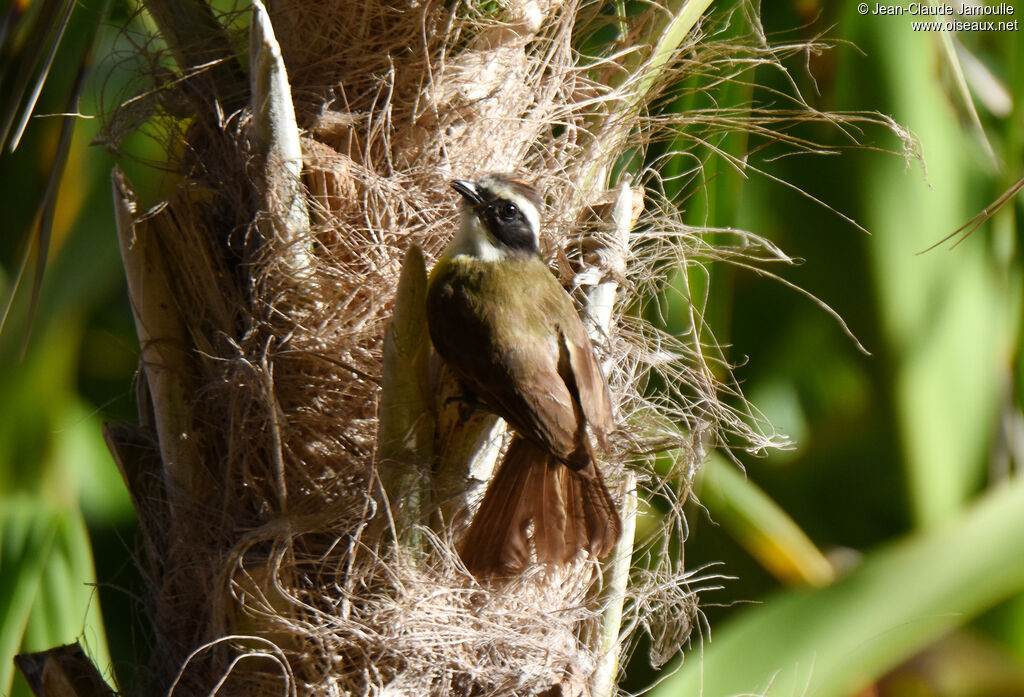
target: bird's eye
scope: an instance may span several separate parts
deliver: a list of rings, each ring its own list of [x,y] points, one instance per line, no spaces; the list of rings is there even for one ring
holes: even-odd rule
[[[519,210],[515,203],[505,202],[499,206],[498,213],[501,218],[506,221],[511,221],[518,215]]]

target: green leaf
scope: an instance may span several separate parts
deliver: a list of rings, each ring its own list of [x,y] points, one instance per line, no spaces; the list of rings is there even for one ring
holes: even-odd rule
[[[0,694],[9,694],[15,665],[8,659],[17,652],[42,583],[43,574],[58,528],[58,517],[39,500],[23,499],[0,501]]]
[[[654,697],[682,696],[725,697],[742,694],[772,695],[843,696],[854,694],[918,650],[997,603],[1024,589],[1024,478],[992,491],[955,519],[870,554],[855,570],[827,589],[785,593],[741,613],[716,631],[700,654],[694,652],[681,670],[651,693]]]
[[[725,529],[771,574],[785,583],[824,586],[835,578],[831,564],[786,512],[734,466],[719,456],[713,456],[703,467],[698,490],[701,503],[707,508],[712,518]]]
[[[980,243],[964,244],[952,252],[941,249],[917,255],[970,215],[968,193],[973,182],[986,175],[978,166],[974,143],[965,137],[948,96],[935,78],[935,65],[941,58],[939,47],[927,32],[913,32],[904,17],[871,23],[874,45],[866,47],[882,64],[900,67],[883,74],[895,119],[907,124],[921,140],[927,160],[927,183],[908,176],[903,163],[891,161],[872,169],[864,190],[869,226],[874,234],[870,242],[880,317],[892,366],[895,409],[903,447],[910,501],[918,525],[932,525],[953,517],[985,479],[987,464],[985,456],[991,437],[1006,356],[1016,304],[993,271],[987,250]]]
[[[81,638],[89,654],[100,667],[110,666],[106,637],[94,588],[95,576],[88,535],[84,521],[77,509],[57,510],[39,498],[25,496],[0,501],[0,694],[11,694],[14,665],[8,658],[20,652],[45,650]]]

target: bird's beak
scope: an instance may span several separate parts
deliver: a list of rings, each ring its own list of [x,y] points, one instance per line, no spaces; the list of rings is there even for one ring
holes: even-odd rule
[[[466,199],[469,204],[474,205],[482,203],[482,198],[475,183],[465,180],[457,180],[452,180],[451,187]]]

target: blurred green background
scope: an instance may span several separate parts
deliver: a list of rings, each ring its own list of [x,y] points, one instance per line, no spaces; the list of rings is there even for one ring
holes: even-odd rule
[[[707,622],[680,666],[656,688],[658,695],[818,694],[825,695],[1024,695],[1024,429],[1021,372],[1021,198],[1011,202],[963,244],[917,254],[966,222],[1024,174],[1024,33],[1012,32],[913,32],[910,18],[859,14],[856,3],[789,0],[762,7],[764,28],[772,42],[808,40],[825,32],[835,49],[789,60],[790,76],[762,68],[753,73],[757,83],[728,85],[705,96],[721,106],[780,103],[771,93],[795,81],[812,107],[824,110],[868,110],[890,115],[919,138],[927,166],[871,149],[857,149],[838,128],[807,124],[805,135],[840,149],[840,155],[776,158],[755,139],[734,135],[712,144],[733,156],[753,151],[752,162],[858,221],[870,236],[824,207],[761,175],[743,176],[710,149],[702,152],[709,195],[692,197],[685,187],[676,192],[691,223],[753,230],[804,262],[781,273],[837,310],[872,355],[864,355],[824,310],[774,280],[715,266],[707,316],[748,397],[796,446],[763,458],[740,456],[745,474],[717,456],[707,466],[690,513],[685,564],[735,578],[701,597]],[[25,347],[29,291],[18,293],[0,340],[0,694],[8,694],[13,677],[9,656],[80,639],[108,676],[113,662],[124,689],[147,648],[132,508],[100,436],[102,422],[134,418],[133,380],[138,354],[114,233],[108,180],[115,156],[90,143],[99,131],[98,119],[79,119],[57,205],[45,282],[30,340]],[[6,299],[52,167],[62,119],[34,118],[16,152],[0,156],[7,233],[0,237],[0,295]],[[95,60],[78,110],[90,116],[132,91],[131,65],[116,66],[130,45],[123,28],[135,10],[132,3],[114,2],[98,36]],[[77,66],[104,4],[89,0],[76,9],[36,113],[63,113]],[[142,190],[158,188],[158,173],[141,162],[160,155],[155,143],[134,136],[119,161]],[[655,679],[642,641],[628,665],[624,688],[637,691]],[[896,137],[876,128],[856,135],[870,147],[898,149]],[[729,31],[748,32],[738,12]],[[10,694],[28,694],[19,677]],[[10,96],[10,71],[1,85]]]

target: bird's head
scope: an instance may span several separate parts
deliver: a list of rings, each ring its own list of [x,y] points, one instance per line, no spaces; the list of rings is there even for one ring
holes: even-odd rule
[[[462,210],[463,214],[462,228],[454,246],[456,253],[465,253],[488,260],[497,260],[512,256],[535,255],[539,253],[539,232],[542,203],[538,194],[529,184],[506,175],[489,174],[476,181],[454,180],[451,185],[463,198]]]

